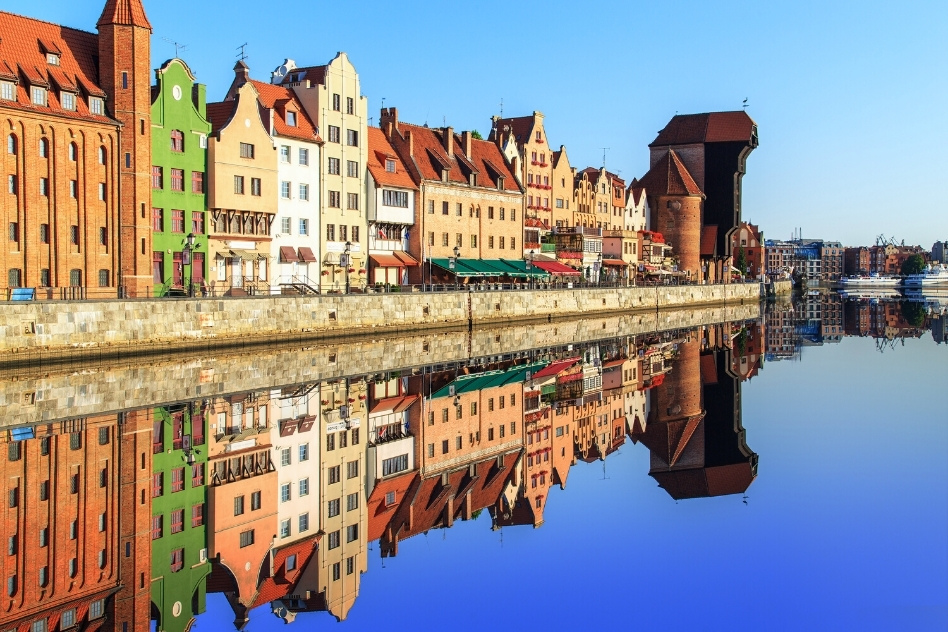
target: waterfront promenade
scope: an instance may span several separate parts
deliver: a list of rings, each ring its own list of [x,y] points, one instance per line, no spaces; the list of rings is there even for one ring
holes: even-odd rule
[[[405,332],[435,329],[467,328],[486,324],[582,317],[596,314],[645,312],[701,306],[759,302],[763,288],[757,283],[744,284],[593,288],[507,291],[457,291],[367,295],[272,296],[225,299],[161,299],[46,302],[7,304],[0,311],[0,367],[57,361],[167,353],[177,350],[207,350],[252,344]]]

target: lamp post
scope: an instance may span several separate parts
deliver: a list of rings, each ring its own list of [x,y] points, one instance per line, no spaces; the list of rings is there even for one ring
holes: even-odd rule
[[[350,253],[352,244],[348,240],[345,244],[344,257],[345,262],[343,267],[345,276],[345,293],[348,294],[350,290],[350,283],[349,268],[351,265],[351,255]]]
[[[182,264],[190,268],[187,278],[187,294],[190,298],[194,296],[193,279],[193,263],[192,256],[196,237],[193,233],[189,233],[186,238],[186,242],[183,249]]]
[[[597,253],[597,261],[598,269],[596,274],[597,276],[597,285],[601,284],[603,276],[603,267],[602,263],[603,259],[602,253],[601,251]]]
[[[528,254],[526,262],[526,269],[529,274],[528,280],[531,290],[533,287],[533,280],[534,278],[532,273],[533,269],[533,259],[535,255],[535,250],[531,250]]]
[[[456,267],[457,265],[457,261],[460,256],[460,246],[455,246],[453,250],[454,256],[451,258],[449,258],[449,268],[454,271],[455,277],[455,281],[456,289],[458,289],[459,285]]]

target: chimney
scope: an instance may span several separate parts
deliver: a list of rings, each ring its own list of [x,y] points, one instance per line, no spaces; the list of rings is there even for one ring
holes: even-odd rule
[[[239,60],[234,67],[235,75],[235,87],[238,87],[244,83],[247,83],[250,79],[249,72],[249,68],[243,60]]]
[[[393,131],[398,131],[398,117],[397,108],[392,107],[390,108],[381,108],[380,117],[380,128],[385,132],[388,137],[392,137]]]
[[[470,131],[462,131],[462,141],[464,154],[467,159],[471,161],[472,147],[472,135]]]
[[[454,133],[452,127],[449,126],[442,129],[444,148],[449,158],[454,158]]]
[[[408,146],[409,156],[412,157],[414,156],[413,145],[413,136],[411,130],[406,129],[405,134],[405,140]]]

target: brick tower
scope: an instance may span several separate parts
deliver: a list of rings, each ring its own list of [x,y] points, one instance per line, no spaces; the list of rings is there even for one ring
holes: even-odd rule
[[[119,284],[129,296],[145,296],[153,282],[151,273],[152,243],[149,216],[151,205],[151,183],[149,179],[151,162],[150,85],[150,38],[152,29],[140,0],[108,0],[97,23],[100,84],[108,96],[107,108],[112,116],[123,124],[119,136],[119,247],[120,257]]]

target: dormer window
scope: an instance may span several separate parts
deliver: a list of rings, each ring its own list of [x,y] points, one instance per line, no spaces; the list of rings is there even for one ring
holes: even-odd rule
[[[98,97],[89,97],[89,109],[92,114],[103,115],[104,113],[104,102],[102,98]]]
[[[31,99],[33,104],[40,105],[47,105],[47,92],[46,88],[39,86],[31,86]]]
[[[504,177],[500,175],[497,179],[497,188],[500,190],[504,190]]]
[[[46,55],[48,65],[60,65],[60,55],[51,52]]]
[[[76,107],[75,102],[75,94],[68,92],[61,92],[61,105],[64,110],[74,111]]]
[[[0,99],[14,101],[16,92],[15,83],[8,81],[0,81]]]
[[[288,126],[295,127],[297,126],[297,113],[294,111],[286,111],[286,122]]]
[[[396,163],[394,159],[386,159],[385,164],[385,171],[391,173],[396,173]]]

